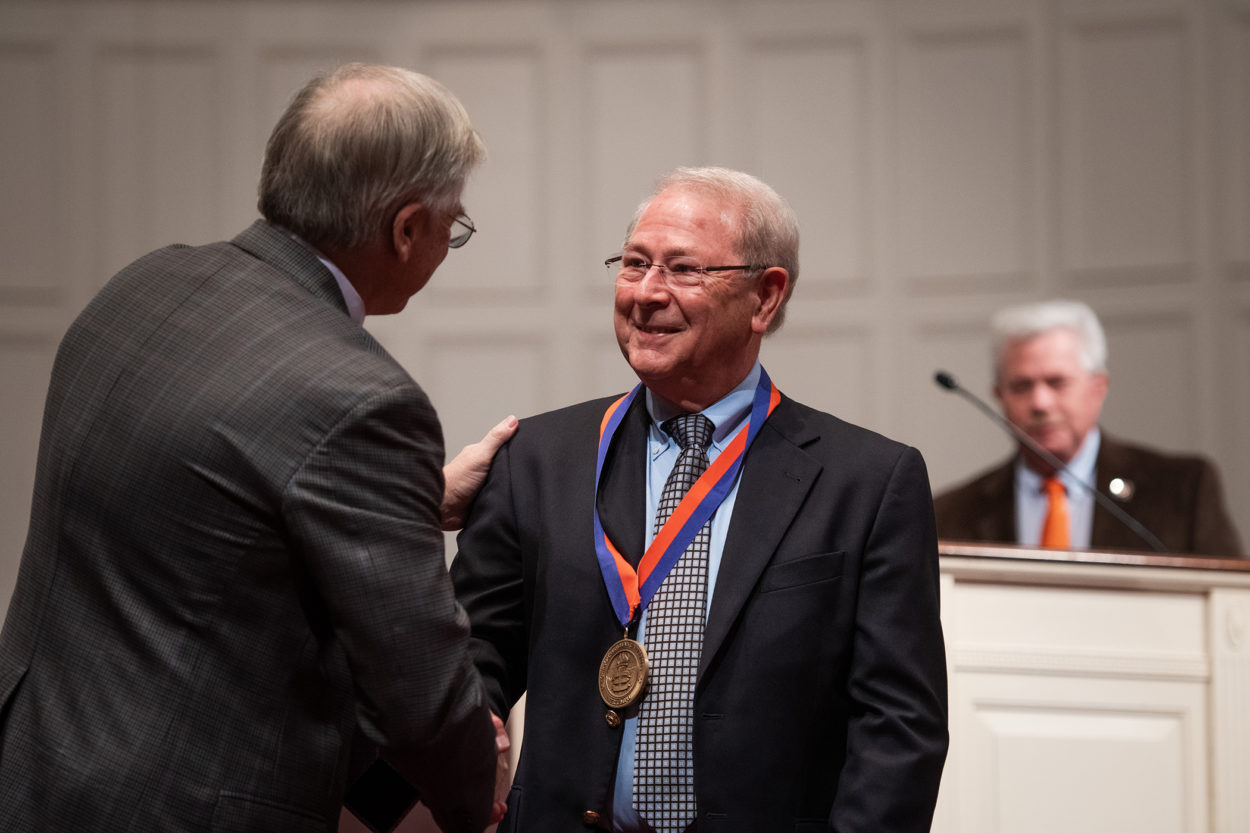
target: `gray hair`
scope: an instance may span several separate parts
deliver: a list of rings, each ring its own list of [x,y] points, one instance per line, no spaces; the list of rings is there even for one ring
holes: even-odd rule
[[[1106,373],[1107,348],[1104,331],[1094,311],[1086,303],[1069,300],[1051,300],[1005,308],[996,313],[991,320],[994,378],[999,378],[1002,355],[1009,342],[1025,339],[1062,329],[1073,333],[1077,339],[1082,367],[1089,373]]]
[[[329,74],[314,78],[298,92],[277,123],[267,143],[259,188],[258,209],[268,221],[289,230],[313,245],[346,249],[358,248],[383,233],[395,212],[408,202],[419,202],[435,211],[454,211],[470,172],[485,159],[485,147],[459,100],[433,78],[401,68],[349,63]]]
[[[746,173],[719,167],[684,167],[673,170],[660,178],[651,194],[639,205],[627,230],[625,241],[626,246],[645,210],[660,193],[671,188],[685,189],[717,199],[722,205],[722,219],[738,228],[737,253],[745,262],[766,267],[777,266],[787,270],[789,277],[786,293],[768,329],[769,334],[776,331],[783,322],[785,309],[798,278],[799,268],[799,228],[797,216],[791,206],[771,187],[757,178]]]

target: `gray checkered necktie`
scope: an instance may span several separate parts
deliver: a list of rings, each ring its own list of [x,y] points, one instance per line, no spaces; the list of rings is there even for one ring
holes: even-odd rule
[[[703,638],[710,535],[706,522],[662,583],[647,608],[645,643],[651,665],[649,689],[639,711],[633,790],[634,807],[657,833],[684,830],[696,816],[693,755],[693,697]],[[664,422],[661,428],[676,439],[682,450],[664,488],[658,507],[655,529],[658,533],[687,491],[709,465],[706,448],[711,442],[714,426],[703,414],[684,414]]]

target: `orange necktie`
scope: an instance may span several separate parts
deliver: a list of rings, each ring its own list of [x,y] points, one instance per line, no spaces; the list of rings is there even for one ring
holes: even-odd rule
[[[1070,549],[1069,515],[1065,489],[1058,477],[1048,477],[1043,483],[1048,499],[1048,509],[1042,530],[1041,545],[1048,548]]]

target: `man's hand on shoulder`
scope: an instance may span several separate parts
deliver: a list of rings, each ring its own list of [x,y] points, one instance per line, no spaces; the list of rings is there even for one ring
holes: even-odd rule
[[[481,441],[466,446],[444,467],[445,489],[441,510],[442,518],[442,528],[446,531],[454,531],[462,528],[468,507],[483,484],[494,457],[500,447],[512,437],[517,429],[518,421],[515,416],[510,415],[490,429]]]

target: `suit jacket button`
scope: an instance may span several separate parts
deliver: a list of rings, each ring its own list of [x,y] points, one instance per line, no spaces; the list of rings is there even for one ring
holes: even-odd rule
[[[600,819],[600,815],[598,812],[591,810],[586,810],[583,814],[583,822],[588,825],[597,825]]]
[[[621,724],[621,720],[619,714],[614,710],[609,709],[609,710],[605,712],[604,717],[605,721],[610,728],[618,728]]]

